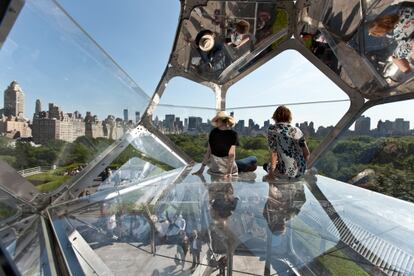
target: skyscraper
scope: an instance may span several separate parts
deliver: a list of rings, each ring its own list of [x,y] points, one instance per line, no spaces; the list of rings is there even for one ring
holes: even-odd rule
[[[139,122],[141,118],[140,117],[140,113],[141,112],[137,111],[135,113],[135,122],[138,123]]]
[[[164,123],[164,127],[169,131],[173,131],[174,130],[174,126],[175,116],[174,114],[166,114],[165,117]]]
[[[12,81],[11,83],[5,91],[4,94],[4,115],[7,116],[17,116],[24,117],[24,92],[16,81]]]
[[[128,109],[125,109],[123,110],[124,122],[128,122],[129,118],[128,113]]]
[[[42,110],[41,107],[41,103],[39,99],[36,100],[35,109],[35,114],[39,114]]]
[[[355,133],[357,134],[364,135],[368,135],[370,132],[370,128],[371,120],[369,117],[361,116],[355,122]]]

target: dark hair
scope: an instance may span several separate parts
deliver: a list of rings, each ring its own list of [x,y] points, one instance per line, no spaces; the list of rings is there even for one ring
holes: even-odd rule
[[[283,106],[279,106],[274,113],[272,118],[277,122],[281,123],[284,122],[290,123],[292,120],[292,114],[290,110],[285,106],[281,105]]]
[[[391,15],[386,15],[377,17],[374,22],[372,22],[369,26],[369,34],[375,36],[382,36],[391,31],[394,29],[400,17],[398,14],[393,14]]]
[[[240,20],[236,25],[236,29],[235,27],[237,33],[242,34],[247,34],[249,32],[250,26],[249,22],[248,22],[244,20]]]

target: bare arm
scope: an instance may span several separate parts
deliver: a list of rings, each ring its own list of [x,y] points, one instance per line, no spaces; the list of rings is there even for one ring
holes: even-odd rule
[[[205,167],[209,160],[211,156],[211,149],[209,143],[208,146],[206,154],[204,156],[201,166],[199,170],[193,173],[193,174],[198,175],[199,175],[203,174]]]
[[[270,167],[268,173],[271,178],[275,176],[275,172],[278,161],[278,159],[277,152],[273,151],[271,151],[271,158]]]

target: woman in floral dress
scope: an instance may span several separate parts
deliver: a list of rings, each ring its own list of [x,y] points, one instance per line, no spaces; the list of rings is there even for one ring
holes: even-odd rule
[[[398,67],[401,72],[407,73],[412,71],[409,60],[410,57],[413,57],[414,41],[414,7],[401,5],[399,8],[397,13],[389,15],[385,15],[377,17],[374,22],[371,23],[369,27],[369,35],[377,37],[382,37],[389,33],[390,33],[397,43],[397,47],[394,51],[392,58],[394,63]]]
[[[309,155],[309,151],[303,134],[300,129],[291,125],[292,115],[290,110],[284,106],[279,106],[274,113],[273,118],[275,120],[275,124],[269,126],[268,133],[268,143],[271,154],[271,161],[269,165],[263,166],[268,173],[267,179],[271,179],[278,177],[297,178],[303,175],[306,169],[306,165]]]

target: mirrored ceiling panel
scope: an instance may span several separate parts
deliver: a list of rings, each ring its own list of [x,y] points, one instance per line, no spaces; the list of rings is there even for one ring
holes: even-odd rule
[[[289,38],[289,13],[282,4],[276,3],[250,2],[222,1],[211,1],[205,6],[198,6],[193,9],[189,18],[182,21],[178,36],[171,60],[171,65],[178,70],[177,74],[188,75],[198,80],[209,81],[216,83],[224,83],[239,74],[244,68],[254,65],[254,59],[260,54],[272,51],[279,44]]]
[[[414,65],[412,61],[413,49],[412,45],[414,32],[414,3],[410,1],[336,1],[315,1],[311,3],[303,1],[299,2],[300,13],[297,34],[300,39],[307,48],[352,88],[356,88],[367,98],[380,98],[401,93],[410,92],[414,75],[412,71]]]

